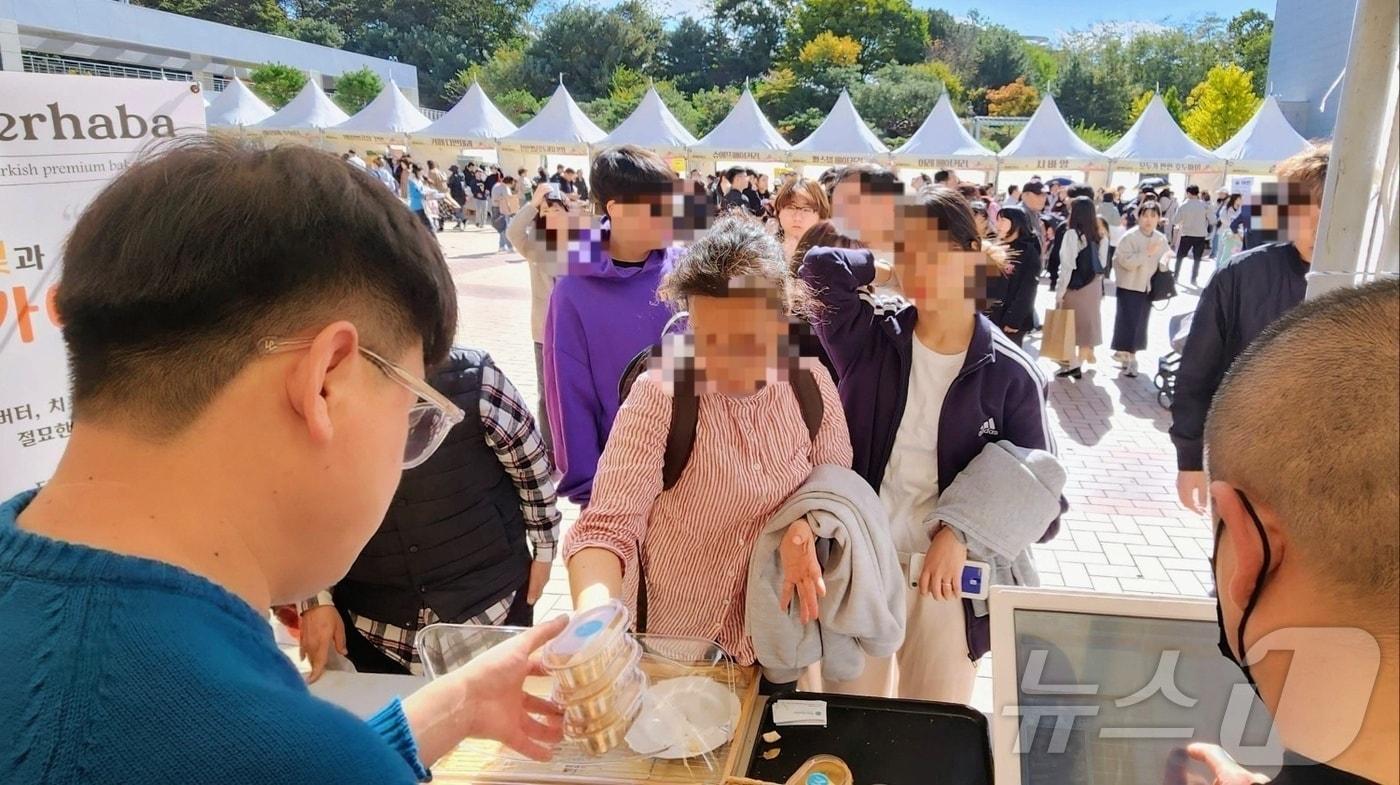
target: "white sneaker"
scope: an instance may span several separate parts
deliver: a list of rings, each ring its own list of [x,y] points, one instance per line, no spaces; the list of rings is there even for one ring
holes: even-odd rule
[[[1125,367],[1125,374],[1127,377],[1134,378],[1139,375],[1139,367],[1137,359],[1133,358],[1128,361]]]

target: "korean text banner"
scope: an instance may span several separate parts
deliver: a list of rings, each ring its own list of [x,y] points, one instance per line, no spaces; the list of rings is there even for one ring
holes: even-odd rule
[[[173,136],[205,132],[201,86],[193,83],[0,71],[0,499],[43,483],[52,474],[72,429],[66,358],[54,298],[62,267],[64,242],[84,208],[102,188],[151,147]]]

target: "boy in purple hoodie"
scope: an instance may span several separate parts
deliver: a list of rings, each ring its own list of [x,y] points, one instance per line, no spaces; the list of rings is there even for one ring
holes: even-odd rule
[[[617,385],[628,363],[638,352],[657,342],[671,312],[656,296],[659,281],[681,249],[671,247],[678,219],[684,215],[685,206],[676,188],[676,178],[662,158],[632,144],[605,149],[594,160],[590,175],[593,202],[609,223],[604,255],[597,261],[568,265],[567,273],[558,279],[550,301],[544,336],[544,379],[546,406],[554,437],[554,457],[562,477],[557,492],[580,505],[587,505],[597,464],[620,404]]]

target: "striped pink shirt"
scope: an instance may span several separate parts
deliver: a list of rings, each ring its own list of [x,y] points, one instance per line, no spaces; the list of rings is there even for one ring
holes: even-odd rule
[[[815,374],[824,404],[824,415],[815,443],[809,437],[795,394],[787,382],[772,384],[744,399],[709,393],[701,397],[695,444],[688,466],[675,487],[662,494],[663,453],[671,416],[671,396],[653,371],[640,377],[619,411],[598,466],[591,501],[566,538],[565,561],[584,548],[611,550],[623,562],[630,607],[635,605],[637,545],[642,541],[648,585],[648,632],[696,637],[715,641],[736,661],[747,666],[755,661],[752,643],[744,628],[746,583],[753,545],[762,527],[819,464],[851,465],[852,450],[841,404],[829,375],[818,367]]]

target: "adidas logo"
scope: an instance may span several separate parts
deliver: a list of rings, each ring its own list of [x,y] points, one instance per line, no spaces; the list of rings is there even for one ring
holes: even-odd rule
[[[999,436],[999,432],[992,418],[988,418],[980,427],[977,435],[980,437],[992,436],[991,437]]]

